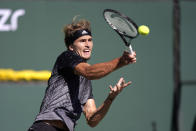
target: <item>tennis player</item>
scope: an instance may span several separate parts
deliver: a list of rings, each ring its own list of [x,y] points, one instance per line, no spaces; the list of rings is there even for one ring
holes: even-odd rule
[[[91,65],[87,63],[91,56],[93,45],[92,36],[90,26],[90,22],[86,20],[75,20],[70,24],[66,25],[64,29],[65,37],[65,42],[67,49],[66,51],[59,55],[54,65],[51,76],[48,82],[48,86],[45,92],[45,96],[42,102],[39,114],[37,115],[34,123],[29,129],[29,131],[73,131],[77,121],[79,119],[82,112],[84,113],[88,126],[94,127],[103,119],[110,107],[113,101],[120,92],[126,87],[132,83],[130,82],[125,82],[124,78],[120,78],[120,79],[115,86],[109,86],[110,90],[107,97],[101,106],[97,108],[93,96],[92,89],[91,80],[95,79],[99,79],[107,75],[117,69],[126,65],[136,62],[136,56],[135,51],[132,56],[128,52],[124,52],[123,55],[110,61],[102,63]]]

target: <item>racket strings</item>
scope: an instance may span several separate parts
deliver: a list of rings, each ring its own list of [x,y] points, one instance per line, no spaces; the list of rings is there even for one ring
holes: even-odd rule
[[[129,37],[133,37],[137,36],[137,30],[133,24],[125,18],[118,14],[113,12],[105,12],[105,14],[104,15],[107,21],[112,27],[113,28],[119,31],[119,33],[120,33]]]

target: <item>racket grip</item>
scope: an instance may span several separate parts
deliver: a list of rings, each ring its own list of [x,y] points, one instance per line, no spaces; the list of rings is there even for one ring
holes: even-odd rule
[[[131,44],[129,46],[129,52],[132,56],[133,53],[133,50]]]

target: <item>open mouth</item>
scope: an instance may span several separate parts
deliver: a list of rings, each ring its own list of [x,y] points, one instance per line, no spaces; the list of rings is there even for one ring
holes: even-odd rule
[[[91,51],[88,49],[83,50],[84,53],[89,53]]]

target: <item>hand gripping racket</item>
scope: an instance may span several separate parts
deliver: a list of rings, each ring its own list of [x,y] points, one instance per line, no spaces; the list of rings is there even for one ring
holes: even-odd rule
[[[115,10],[109,9],[105,9],[103,12],[103,14],[104,18],[109,25],[118,33],[124,42],[127,47],[129,47],[130,51],[130,54],[134,53],[133,52],[132,46],[131,45],[131,41],[132,39],[137,37],[138,35],[138,27],[133,20],[132,20],[128,17],[121,13]]]

